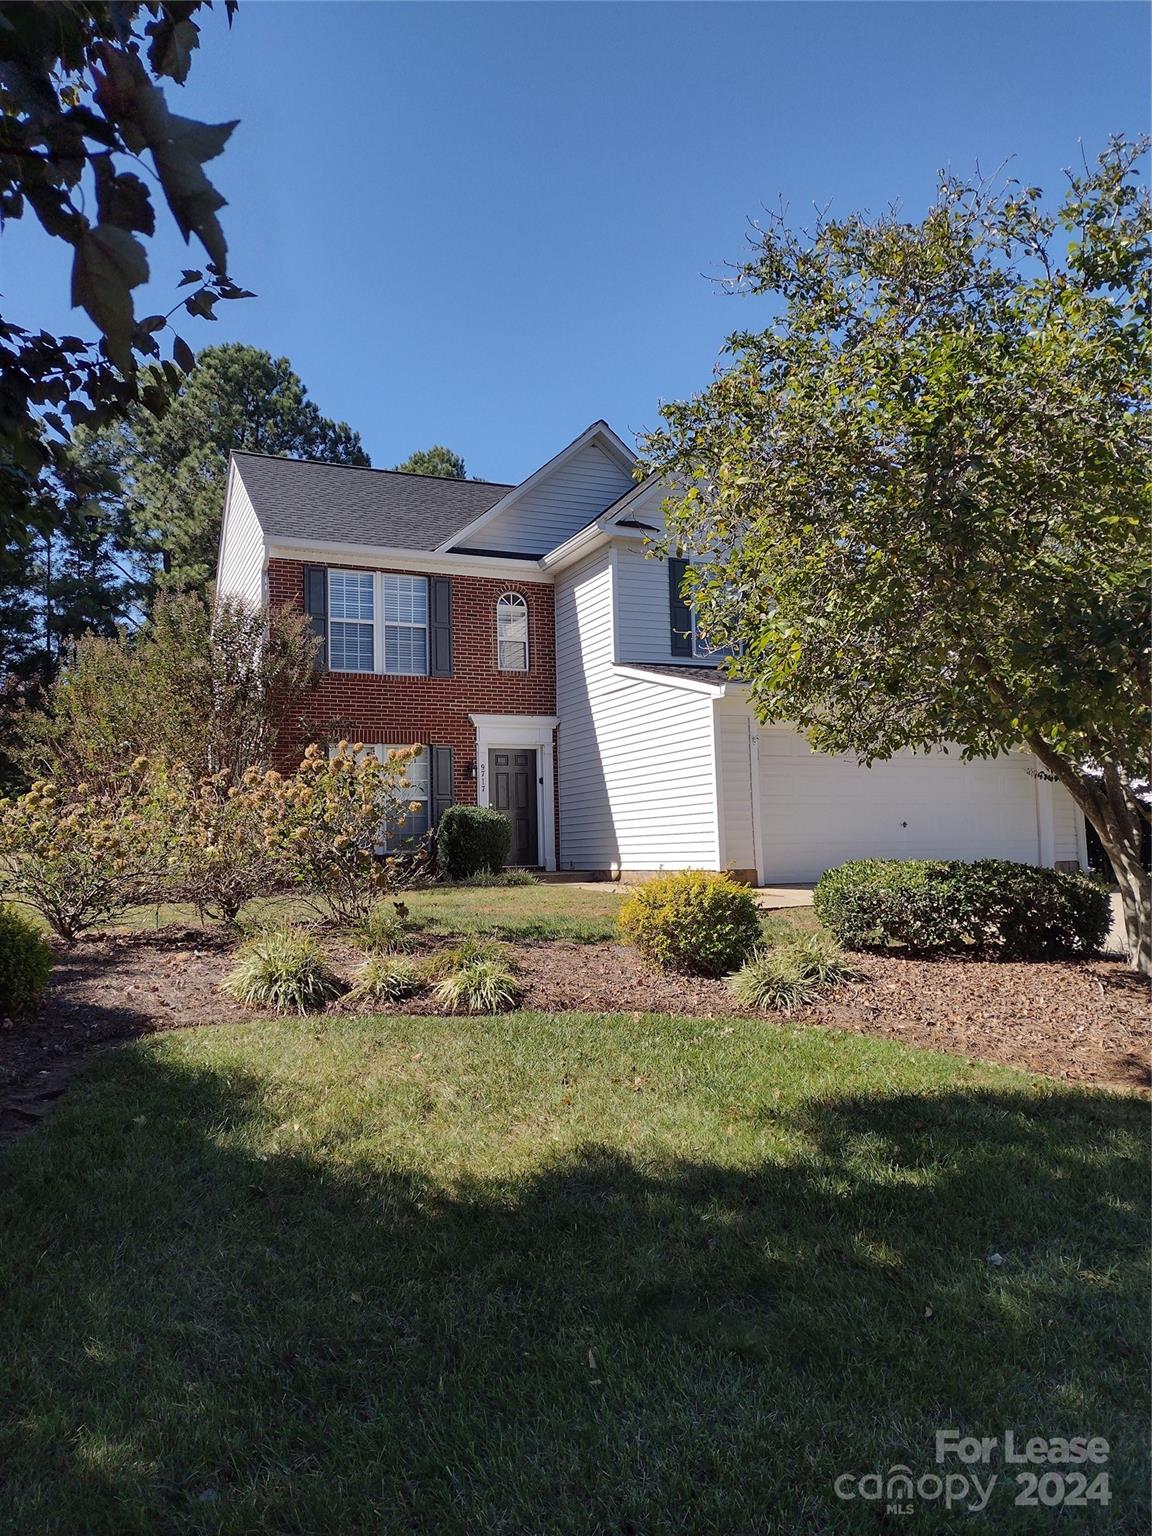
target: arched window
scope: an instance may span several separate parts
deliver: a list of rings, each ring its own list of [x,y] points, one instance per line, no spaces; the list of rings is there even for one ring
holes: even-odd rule
[[[527,671],[529,666],[528,649],[528,609],[524,598],[516,593],[508,593],[499,598],[496,607],[498,669],[512,671]]]

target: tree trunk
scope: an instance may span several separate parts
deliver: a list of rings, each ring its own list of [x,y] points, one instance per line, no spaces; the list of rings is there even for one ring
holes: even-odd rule
[[[1044,765],[1064,784],[1097,833],[1111,864],[1120,894],[1126,933],[1126,943],[1132,966],[1143,975],[1152,977],[1152,877],[1143,867],[1141,856],[1142,833],[1145,814],[1127,777],[1113,760],[1104,760],[1099,777],[1090,776],[1064,760],[1045,743],[1034,740],[1029,743]]]

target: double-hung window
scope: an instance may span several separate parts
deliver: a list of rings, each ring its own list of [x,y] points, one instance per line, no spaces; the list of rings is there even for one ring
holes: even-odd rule
[[[387,574],[380,575],[383,631],[383,673],[421,675],[428,673],[428,583],[426,578]]]
[[[400,675],[426,675],[429,669],[428,612],[428,578],[395,574],[330,570],[328,576],[328,627],[329,665],[333,671],[378,673]]]
[[[375,670],[375,579],[372,573],[334,571],[329,572],[329,665],[334,671],[371,672]]]

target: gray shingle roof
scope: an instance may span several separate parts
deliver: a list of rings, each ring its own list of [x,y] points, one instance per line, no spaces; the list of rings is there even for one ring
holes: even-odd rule
[[[641,671],[659,676],[678,676],[689,680],[708,683],[714,686],[741,682],[730,678],[718,671],[716,666],[669,663],[657,663],[624,661],[619,664],[635,671]]]
[[[513,486],[281,458],[238,451],[232,456],[264,532],[268,537],[298,538],[429,551],[501,500]]]

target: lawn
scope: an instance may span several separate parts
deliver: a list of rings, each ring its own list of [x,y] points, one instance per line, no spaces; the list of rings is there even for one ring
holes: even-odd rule
[[[1079,1091],[874,1039],[725,1019],[517,1014],[478,1020],[339,1017],[239,1024],[162,1035],[103,1055],[73,1087],[50,1122],[0,1158],[1,1529],[46,1535],[83,1533],[566,1533],[937,1532],[948,1522],[934,1503],[889,1524],[876,1502],[837,1500],[832,1480],[900,1463],[931,1473],[937,1428],[987,1435],[1106,1435],[1113,1503],[1072,1511],[1061,1529],[1146,1531],[1145,1385],[1146,1111],[1135,1099]],[[953,1518],[995,1533],[1052,1529],[1053,1510],[1014,1507],[1013,1467],[1005,1469],[984,1515]]]

